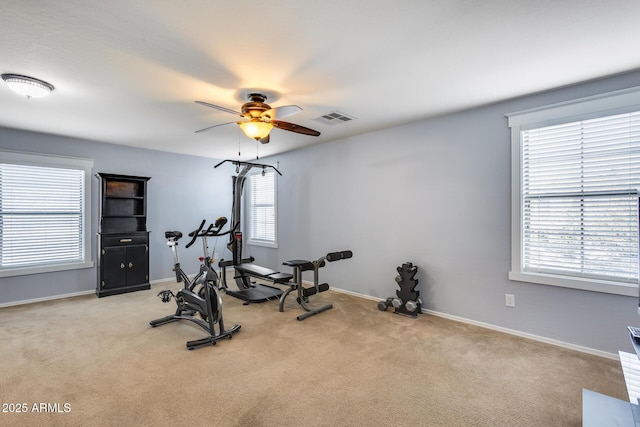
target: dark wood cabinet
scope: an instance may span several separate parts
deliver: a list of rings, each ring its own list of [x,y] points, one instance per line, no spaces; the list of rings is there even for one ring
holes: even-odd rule
[[[150,289],[149,276],[149,233],[146,227],[146,198],[148,177],[142,177],[101,173],[97,173],[97,177],[100,182],[100,210],[99,214],[100,228],[98,235],[98,280],[96,292],[99,297],[146,289]]]

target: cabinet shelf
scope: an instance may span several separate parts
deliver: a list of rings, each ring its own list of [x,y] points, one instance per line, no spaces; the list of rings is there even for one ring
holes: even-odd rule
[[[103,209],[103,216],[145,216],[145,200],[142,198],[105,198]]]

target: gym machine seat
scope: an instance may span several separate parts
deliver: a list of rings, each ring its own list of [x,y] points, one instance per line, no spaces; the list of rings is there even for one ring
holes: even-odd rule
[[[284,284],[288,282],[293,278],[293,274],[278,272],[274,270],[251,263],[243,263],[234,267],[237,271],[245,275],[270,281],[274,283]]]

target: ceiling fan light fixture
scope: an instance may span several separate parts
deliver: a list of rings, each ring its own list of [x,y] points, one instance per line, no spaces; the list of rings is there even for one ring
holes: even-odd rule
[[[239,126],[245,134],[247,136],[253,139],[259,140],[268,136],[273,127],[271,123],[264,122],[259,120],[254,120],[246,122],[239,122]]]
[[[13,91],[28,98],[39,98],[47,95],[54,90],[54,86],[44,81],[32,77],[14,74],[2,74],[2,78]]]

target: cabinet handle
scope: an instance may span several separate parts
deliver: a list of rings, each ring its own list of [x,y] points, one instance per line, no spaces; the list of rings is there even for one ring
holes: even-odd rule
[[[133,263],[131,262],[130,261],[128,265],[130,269],[131,268],[133,267]]]
[[[120,239],[120,242],[123,243],[128,243],[132,242],[132,239],[130,238],[126,238],[124,239]]]
[[[124,269],[125,268],[125,264],[123,263],[121,263],[120,266],[121,269]]]

